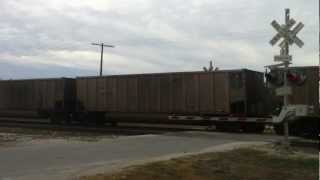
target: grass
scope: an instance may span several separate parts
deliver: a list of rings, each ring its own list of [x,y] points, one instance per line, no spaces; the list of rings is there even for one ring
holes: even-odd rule
[[[112,174],[100,174],[92,176],[81,177],[80,180],[314,180],[318,179],[318,159],[316,158],[293,157],[287,156],[286,157],[269,153],[265,151],[250,149],[239,149],[228,152],[211,153],[174,159],[167,161],[157,162],[139,166],[135,166],[127,168],[119,172]]]

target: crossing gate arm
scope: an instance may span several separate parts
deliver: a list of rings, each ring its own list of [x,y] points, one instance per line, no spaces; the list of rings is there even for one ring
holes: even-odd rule
[[[221,116],[215,116],[209,117],[211,116],[206,117],[202,116],[192,116],[174,115],[169,115],[168,118],[169,120],[186,121],[190,120],[191,121],[203,121],[222,122],[243,122],[262,123],[272,123],[272,117],[239,117]]]

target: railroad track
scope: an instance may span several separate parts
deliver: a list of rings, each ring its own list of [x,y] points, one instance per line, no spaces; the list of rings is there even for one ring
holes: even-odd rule
[[[113,126],[107,125],[97,126],[93,124],[88,125],[76,124],[75,123],[70,125],[64,124],[51,124],[49,120],[38,119],[18,118],[6,118],[0,117],[0,127],[13,128],[22,128],[40,130],[46,130],[66,132],[77,132],[91,133],[105,135],[123,135],[128,136],[132,135],[155,134],[162,134],[171,132],[184,131],[209,131],[205,126],[183,125],[165,125],[153,124],[131,123],[119,123],[119,126]],[[317,137],[303,137],[306,139],[317,139]],[[266,134],[270,134],[270,132],[265,132]],[[235,133],[234,131],[230,133]]]
[[[63,131],[82,132],[86,132],[104,134],[127,135],[155,134],[159,134],[168,132],[177,131],[191,130],[191,128],[182,127],[180,128],[176,127],[162,126],[163,127],[155,126],[140,126],[133,124],[122,124],[119,126],[113,127],[115,126],[106,125],[98,126],[91,124],[87,125],[75,124],[66,125],[68,124],[51,124],[49,121],[37,119],[37,120],[32,119],[32,120],[28,119],[18,118],[0,118],[0,127],[24,128],[35,129],[48,130]]]
[[[212,127],[201,125],[196,125],[174,124],[159,124],[153,123],[149,124],[143,123],[137,123],[119,122],[117,126],[112,126],[107,123],[105,125],[101,125],[89,124],[85,125],[77,123],[69,124],[52,124],[49,120],[45,119],[18,118],[8,118],[0,117],[0,127],[9,127],[24,128],[28,128],[48,130],[73,131],[86,132],[102,133],[119,134],[133,135],[146,134],[158,134],[170,132],[185,131],[211,131]],[[231,131],[228,133],[236,133],[238,132]]]

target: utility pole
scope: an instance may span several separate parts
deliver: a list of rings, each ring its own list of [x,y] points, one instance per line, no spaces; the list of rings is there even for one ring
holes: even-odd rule
[[[103,57],[104,47],[114,48],[116,46],[111,45],[107,45],[103,43],[92,43],[92,45],[100,46],[101,48],[101,52],[100,67],[100,71],[99,75],[102,76],[103,74]]]

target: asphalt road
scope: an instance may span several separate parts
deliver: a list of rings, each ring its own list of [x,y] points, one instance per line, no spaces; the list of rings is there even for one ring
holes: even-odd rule
[[[27,179],[68,179],[87,174],[91,174],[111,170],[115,170],[129,165],[134,164],[173,157],[189,154],[203,152],[226,147],[230,147],[237,144],[250,142],[254,144],[257,142],[269,142],[279,140],[278,136],[262,135],[228,134],[212,132],[177,132],[158,135],[149,135],[133,136],[105,139],[95,142],[70,141],[62,140],[41,140],[8,147],[0,147],[0,180]]]

